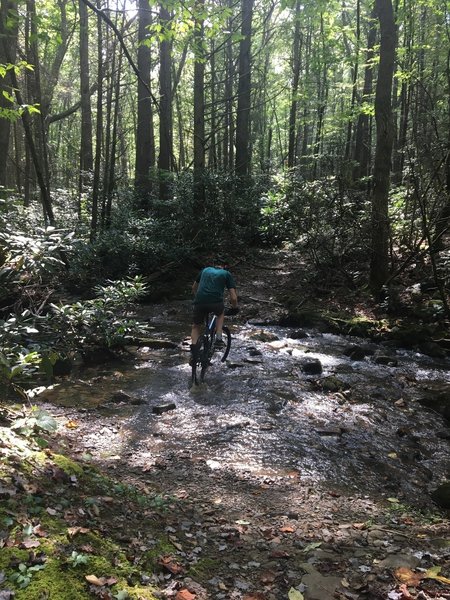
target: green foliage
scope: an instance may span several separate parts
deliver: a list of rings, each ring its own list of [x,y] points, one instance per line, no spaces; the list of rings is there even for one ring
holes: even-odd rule
[[[70,563],[72,567],[76,567],[80,565],[86,565],[89,561],[89,556],[81,553],[79,553],[74,550],[71,554],[69,558],[67,559],[69,563]]]
[[[12,428],[24,436],[28,437],[35,433],[42,431],[48,433],[52,433],[56,431],[58,426],[56,420],[46,411],[38,407],[34,406],[28,414],[14,422]]]
[[[344,266],[353,260],[355,267],[359,270],[367,256],[365,249],[369,224],[368,220],[369,212],[366,198],[340,190],[337,180],[331,179],[312,182],[307,182],[300,179],[293,172],[279,181],[278,188],[264,195],[261,200],[261,219],[260,228],[262,241],[270,245],[281,245],[287,242],[301,244],[311,257],[319,271],[328,270],[332,267],[338,270],[345,270]]]
[[[15,583],[18,587],[22,589],[28,587],[34,574],[39,571],[45,568],[45,565],[38,564],[30,566],[24,563],[20,563],[17,568],[17,571],[10,576],[10,580]]]
[[[84,348],[88,345],[101,345],[112,347],[123,344],[128,339],[147,332],[145,326],[138,323],[133,319],[127,318],[126,311],[136,300],[146,293],[146,284],[141,276],[136,276],[132,279],[124,281],[109,282],[109,286],[97,286],[98,298],[70,304],[51,305],[53,313],[49,318],[48,326],[54,331],[58,333],[59,338],[66,341],[72,349]]]

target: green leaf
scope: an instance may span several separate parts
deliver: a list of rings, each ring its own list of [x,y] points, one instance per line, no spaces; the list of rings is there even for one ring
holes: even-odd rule
[[[288,599],[291,600],[304,600],[304,595],[300,592],[294,588],[291,588],[288,593]]]

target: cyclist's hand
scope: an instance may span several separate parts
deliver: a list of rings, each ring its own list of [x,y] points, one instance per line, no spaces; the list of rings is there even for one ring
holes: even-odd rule
[[[233,316],[239,313],[239,308],[237,307],[233,307],[225,309],[225,315],[228,316]]]

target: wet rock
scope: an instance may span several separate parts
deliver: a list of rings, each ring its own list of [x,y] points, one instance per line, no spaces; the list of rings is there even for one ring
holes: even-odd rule
[[[178,348],[178,344],[174,342],[169,340],[159,339],[139,339],[139,345],[152,349],[174,349]]]
[[[250,347],[249,349],[248,347],[248,352],[251,357],[261,356],[263,355],[262,351],[261,351],[254,347]]]
[[[398,362],[396,358],[388,355],[379,355],[374,358],[374,361],[376,364],[390,366],[394,367],[398,366]]]
[[[134,398],[129,394],[123,391],[124,390],[119,390],[112,394],[110,401],[114,403],[128,402],[132,403],[131,402]]]
[[[431,497],[434,502],[440,507],[446,509],[450,509],[450,481],[447,481],[431,492]]]
[[[116,357],[112,351],[106,348],[97,347],[99,348],[92,348],[84,350],[82,354],[82,358],[85,365],[90,366],[107,363],[114,360]]]
[[[447,354],[445,350],[438,344],[434,342],[427,341],[420,344],[418,348],[420,352],[434,358],[445,358]]]
[[[318,359],[309,359],[311,360],[306,360],[302,362],[301,367],[303,371],[305,374],[314,375],[321,374],[323,370],[322,364],[320,360]]]
[[[381,561],[377,566],[381,569],[394,569],[404,567],[414,569],[420,564],[420,559],[415,556],[396,553],[388,555],[385,559]]]
[[[307,333],[302,329],[297,329],[291,333],[290,336],[291,339],[304,339],[309,337]]]
[[[361,346],[353,345],[348,347],[344,350],[344,354],[350,358],[351,360],[356,361],[364,360],[364,358],[374,352],[369,349]]]
[[[442,382],[430,382],[423,391],[424,396],[419,399],[420,404],[434,410],[442,415],[447,419],[450,420],[450,386]]]
[[[155,414],[159,415],[169,411],[177,409],[175,403],[167,403],[165,404],[157,405],[152,407],[152,412]]]
[[[345,388],[344,383],[335,376],[328,376],[321,380],[320,384],[323,390],[329,392],[337,392]]]
[[[270,342],[274,341],[279,340],[279,336],[271,332],[261,330],[250,334],[249,338],[254,340],[264,342]]]
[[[340,586],[342,578],[333,576],[323,576],[310,565],[306,565],[302,564],[301,566],[309,571],[302,578],[302,583],[306,588],[304,592],[305,600],[331,600],[335,598],[335,593]]]

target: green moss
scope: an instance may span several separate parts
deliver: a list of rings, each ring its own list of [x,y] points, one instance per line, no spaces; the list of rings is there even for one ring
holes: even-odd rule
[[[195,564],[191,566],[188,572],[189,576],[200,580],[211,579],[211,573],[218,572],[220,565],[220,561],[208,558],[204,558],[200,560]]]
[[[59,454],[51,454],[51,460],[68,475],[75,475],[80,478],[84,473],[83,468],[79,464],[67,457],[63,455]]]
[[[169,542],[165,540],[161,539],[157,543],[153,548],[146,551],[143,555],[141,560],[141,564],[145,569],[152,570],[157,570],[160,568],[158,562],[159,558],[162,556],[172,555],[177,549]]]

